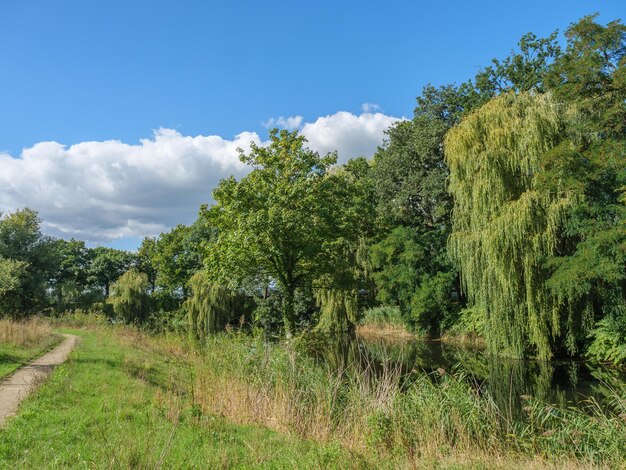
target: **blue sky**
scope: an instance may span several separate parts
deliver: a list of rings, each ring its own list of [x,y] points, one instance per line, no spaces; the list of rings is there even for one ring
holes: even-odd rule
[[[52,140],[68,147],[85,142],[114,140],[137,146],[142,138],[157,140],[152,131],[163,127],[182,136],[219,136],[231,143],[244,130],[264,139],[268,132],[263,124],[272,118],[302,116],[297,128],[343,110],[360,117],[365,102],[379,105],[365,110],[392,118],[410,117],[416,97],[426,83],[441,84],[464,81],[495,57],[505,57],[523,33],[531,31],[543,36],[558,28],[562,30],[580,17],[598,11],[602,22],[626,17],[625,1],[579,1],[469,2],[463,1],[415,2],[320,1],[314,2],[240,1],[220,2],[182,1],[40,1],[0,2],[0,153],[15,159],[29,159],[22,149],[32,149],[30,173],[70,157],[57,147],[35,145]],[[46,227],[50,233],[131,247],[142,234],[173,225],[175,217],[163,219],[143,217],[138,228],[106,232],[107,220],[99,221],[91,238],[88,225],[79,230],[73,228],[71,196],[65,195],[55,202],[56,210],[35,207],[49,223]],[[12,205],[37,205],[14,188],[11,197],[0,187],[0,211],[16,209]],[[193,207],[179,219],[187,224],[199,201],[191,197],[181,202]],[[125,218],[142,209],[156,209],[142,202]],[[83,145],[75,151],[82,155],[95,151]],[[73,179],[59,179],[56,186],[72,184]],[[123,150],[106,148],[107,157]],[[240,171],[234,166],[223,169],[224,173]],[[317,130],[328,132],[331,120]],[[388,122],[379,116],[376,129]],[[211,187],[206,187],[203,198],[208,201]],[[44,162],[43,153],[58,155]],[[0,176],[8,166],[0,160]],[[56,199],[49,191],[45,200]],[[176,152],[174,144],[166,152]]]

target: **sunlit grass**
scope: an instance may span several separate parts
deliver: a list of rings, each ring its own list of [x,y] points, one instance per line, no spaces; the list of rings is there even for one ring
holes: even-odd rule
[[[62,340],[60,336],[53,334],[50,324],[44,320],[33,318],[26,321],[20,322],[6,319],[0,320],[0,378],[9,374],[22,365],[46,351]]]

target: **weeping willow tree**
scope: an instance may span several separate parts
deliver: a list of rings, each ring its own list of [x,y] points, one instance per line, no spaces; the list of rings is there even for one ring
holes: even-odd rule
[[[136,323],[145,320],[150,310],[150,299],[148,293],[149,287],[149,283],[147,275],[135,269],[131,269],[122,275],[112,286],[110,295],[107,301],[111,305],[116,318],[120,319],[128,323]]]
[[[515,94],[511,93],[497,97],[470,115],[448,133],[445,142],[446,160],[450,168],[449,189],[454,198],[453,229],[448,243],[451,256],[461,270],[462,284],[471,302],[484,309],[487,343],[491,353],[519,357],[530,351],[543,359],[550,359],[563,340],[574,337],[577,322],[571,317],[578,312],[565,309],[562,303],[546,285],[549,274],[544,262],[555,253],[560,239],[560,230],[568,210],[576,203],[576,197],[570,191],[542,191],[537,182],[543,155],[559,146],[569,146],[566,136],[568,118],[565,110],[553,101],[550,96],[532,93]],[[575,351],[575,341],[565,341],[571,354]]]
[[[334,271],[321,276],[314,284],[316,304],[319,308],[319,320],[315,329],[320,332],[329,333],[349,332],[353,330],[359,318],[360,309],[359,296],[359,290],[370,292],[374,289],[371,274],[373,269],[369,255],[369,248],[364,237],[345,242],[335,251]],[[364,299],[369,302],[371,298]]]
[[[358,311],[358,294],[355,288],[350,290],[335,288],[317,289],[315,296],[317,304],[320,309],[320,315],[316,330],[321,332],[334,333],[345,332],[351,330],[357,321]]]
[[[197,339],[202,339],[223,329],[227,322],[234,317],[236,306],[236,297],[231,290],[213,282],[209,278],[204,272],[198,272],[191,277],[189,284],[192,294],[184,303],[184,307],[187,312],[188,325],[190,333]]]

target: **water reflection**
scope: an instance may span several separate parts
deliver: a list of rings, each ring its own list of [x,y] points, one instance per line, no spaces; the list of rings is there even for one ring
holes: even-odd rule
[[[489,393],[500,409],[507,417],[514,418],[521,416],[525,396],[532,396],[544,402],[560,407],[584,407],[591,399],[606,407],[610,407],[610,398],[614,396],[614,391],[623,391],[626,386],[626,374],[604,366],[580,361],[559,361],[551,362],[508,360],[488,356],[482,349],[453,346],[438,341],[418,340],[398,342],[364,340],[353,336],[344,335],[317,339],[317,346],[310,349],[320,362],[333,370],[346,371],[356,368],[373,375],[395,370],[402,376],[401,382],[404,387],[408,386],[417,374],[430,373],[440,370],[463,373],[483,393]]]

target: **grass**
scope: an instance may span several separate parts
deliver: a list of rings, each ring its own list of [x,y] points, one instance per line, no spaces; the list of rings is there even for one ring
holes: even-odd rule
[[[554,409],[527,396],[526,422],[512,422],[502,415],[489,396],[477,393],[463,376],[446,374],[421,376],[400,392],[400,371],[391,367],[376,371],[335,364],[325,368],[301,351],[297,341],[272,345],[239,333],[218,335],[197,346],[174,335],[150,336],[130,328],[103,328],[74,331],[84,339],[70,357],[35,394],[26,400],[19,413],[0,434],[0,468],[47,468],[84,467],[107,468],[483,468],[626,468],[626,400],[616,391],[614,412],[608,413],[591,403],[588,411]]]
[[[365,339],[374,340],[382,338],[400,342],[415,339],[415,335],[409,331],[398,307],[384,306],[371,308],[365,311],[362,319],[357,327],[357,334]]]
[[[31,319],[27,321],[19,322],[4,319],[0,321],[0,378],[7,376],[19,367],[54,347],[61,341],[61,337],[53,333],[49,323],[39,319]]]
[[[22,404],[19,415],[10,421],[6,429],[0,431],[0,468],[249,468],[254,467],[277,468],[351,468],[359,465],[360,459],[333,442],[322,445],[314,442],[276,433],[266,428],[253,425],[236,425],[217,415],[202,412],[193,402],[188,370],[170,347],[180,348],[176,343],[161,343],[161,350],[147,347],[145,342],[136,344],[122,333],[106,329],[95,331],[71,331],[82,337],[82,341],[64,365],[56,369],[48,381]]]
[[[434,464],[500,466],[506,467],[529,466],[567,465],[571,468],[598,466],[622,467],[626,466],[626,395],[615,392],[614,412],[606,412],[591,401],[586,411],[554,408],[527,397],[526,420],[519,422],[503,416],[489,395],[479,394],[463,375],[448,375],[443,370],[432,376],[421,375],[401,392],[401,375],[398,369],[383,366],[382,371],[371,368],[344,367],[335,372],[336,364],[326,371],[287,345],[267,345],[244,336],[230,335],[210,339],[197,359],[195,386],[197,402],[203,410],[219,413],[239,422],[260,423],[282,432],[288,432],[326,442],[335,440],[354,452],[400,467],[428,467]],[[351,360],[358,361],[358,350]]]

